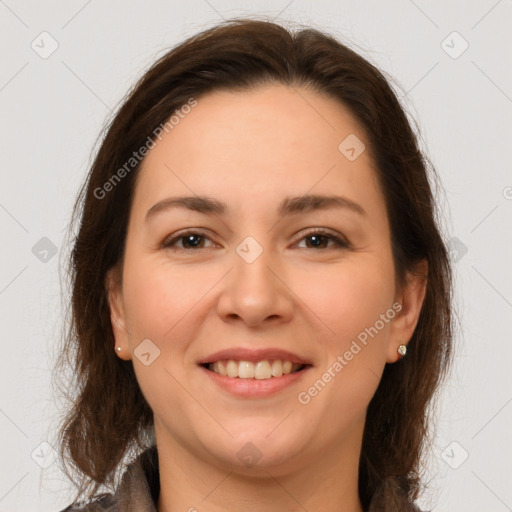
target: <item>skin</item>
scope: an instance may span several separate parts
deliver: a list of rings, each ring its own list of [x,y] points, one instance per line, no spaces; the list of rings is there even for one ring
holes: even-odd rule
[[[367,144],[363,130],[343,105],[309,89],[267,84],[251,92],[215,92],[198,99],[198,105],[149,151],[138,177],[130,216],[123,265],[109,273],[106,282],[118,357],[132,361],[140,387],[154,414],[161,484],[158,511],[260,511],[263,502],[267,511],[363,511],[357,489],[358,464],[367,407],[378,385],[386,362],[393,365],[400,357],[396,349],[411,338],[418,319],[425,292],[425,282],[411,275],[406,287],[397,287],[384,199],[368,149],[352,162],[337,147],[351,133]],[[197,364],[197,360],[219,350],[234,347],[264,348],[277,347],[296,353],[313,364],[305,377],[271,397],[240,400],[214,385]],[[307,405],[298,402],[297,394],[308,389],[349,347],[358,334],[374,324],[396,302],[402,308]],[[276,208],[284,197],[309,193],[345,196],[365,209],[365,216],[339,207],[280,217]],[[177,207],[144,220],[147,210],[165,198],[183,195],[212,197],[229,205],[225,215],[207,215]],[[349,240],[348,249],[323,239],[318,248],[305,228],[324,228]],[[186,228],[199,230],[199,249],[178,240],[174,248],[161,245],[175,233]],[[250,265],[235,250],[247,236],[252,236],[264,250]],[[133,353],[143,339],[150,339],[161,353],[148,367]],[[236,454],[250,441],[262,456],[255,466],[247,467]]]

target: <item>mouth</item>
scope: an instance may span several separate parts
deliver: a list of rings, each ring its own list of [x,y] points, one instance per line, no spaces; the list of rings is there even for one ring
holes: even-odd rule
[[[214,361],[201,363],[200,366],[216,374],[233,379],[262,380],[268,380],[278,378],[303,371],[312,365],[300,363],[285,359],[263,359],[255,361],[228,359],[222,359]]]

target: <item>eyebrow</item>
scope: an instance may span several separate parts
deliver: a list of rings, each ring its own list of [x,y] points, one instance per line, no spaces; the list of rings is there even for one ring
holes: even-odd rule
[[[277,212],[279,216],[283,217],[296,214],[300,214],[318,210],[323,210],[333,208],[343,208],[363,216],[367,216],[366,212],[361,205],[345,197],[334,195],[303,195],[305,196],[289,197],[285,198],[280,204]],[[228,210],[227,204],[218,200],[204,196],[182,196],[180,197],[172,197],[164,199],[156,203],[146,212],[145,221],[146,221],[160,213],[173,208],[182,208],[209,215],[224,215]]]

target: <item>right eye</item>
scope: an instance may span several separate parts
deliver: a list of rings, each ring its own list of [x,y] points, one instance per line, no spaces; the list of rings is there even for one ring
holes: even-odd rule
[[[190,230],[176,234],[170,238],[166,239],[162,244],[162,248],[170,249],[171,248],[176,248],[182,250],[190,250],[207,248],[209,247],[204,247],[204,240],[210,240],[207,236],[199,232],[191,230]],[[177,243],[181,242],[181,245],[177,245]]]

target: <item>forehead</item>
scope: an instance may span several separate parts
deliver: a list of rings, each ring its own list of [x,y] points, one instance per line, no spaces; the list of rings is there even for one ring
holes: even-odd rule
[[[372,161],[366,149],[355,160],[347,158],[343,141],[359,144],[357,151],[368,144],[364,131],[348,110],[336,100],[308,89],[279,85],[267,85],[251,91],[217,91],[197,99],[197,104],[152,148],[142,163],[135,194],[134,206],[161,199],[169,194],[212,195],[230,203],[245,195],[255,202],[264,198],[277,200],[284,195],[300,195],[308,192],[329,193],[335,189],[345,195],[366,193],[371,195],[379,193]]]

